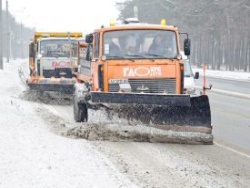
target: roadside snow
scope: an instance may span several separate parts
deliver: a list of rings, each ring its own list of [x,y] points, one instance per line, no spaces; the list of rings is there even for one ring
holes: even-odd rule
[[[244,72],[236,71],[238,72],[230,71],[212,70],[207,69],[205,72],[206,77],[218,78],[222,79],[233,80],[241,81],[250,82],[250,72]],[[212,92],[214,92],[228,95],[235,96],[242,98],[250,99],[250,94],[240,93],[236,91],[229,91],[221,89],[215,88],[213,87],[211,91]],[[204,75],[203,69],[197,68],[198,67],[193,67],[193,72],[199,72],[200,76],[202,76],[203,77]],[[199,88],[197,89],[202,90],[201,86],[198,86],[197,84],[196,88]],[[204,78],[199,78],[202,80]]]
[[[250,81],[250,73],[248,72],[241,72],[227,71],[215,70],[211,70],[207,69],[205,72],[205,75],[209,77],[215,77],[219,78],[232,79],[243,80]],[[199,72],[202,77],[204,74],[203,69],[197,68],[198,67],[193,67],[193,72]]]
[[[95,187],[135,187],[122,173],[117,170],[111,162],[100,153],[96,149],[91,143],[85,140],[79,140],[63,137],[50,131],[42,118],[38,114],[35,108],[36,104],[20,99],[20,95],[25,89],[18,76],[18,67],[24,61],[18,60],[10,63],[5,63],[4,70],[0,70],[0,148],[0,187],[8,188],[49,187],[57,188]]]

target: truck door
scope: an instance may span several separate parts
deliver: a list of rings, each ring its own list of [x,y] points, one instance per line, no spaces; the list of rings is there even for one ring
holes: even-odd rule
[[[99,60],[100,42],[100,33],[94,33],[93,48],[93,57],[91,61],[91,70],[93,77],[93,90],[99,90],[103,91],[104,86],[103,83],[104,83],[103,76],[103,64],[99,64],[100,61]]]

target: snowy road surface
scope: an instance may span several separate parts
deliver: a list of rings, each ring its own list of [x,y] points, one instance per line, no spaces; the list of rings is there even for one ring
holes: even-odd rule
[[[250,183],[250,157],[238,154],[218,145],[188,145],[130,142],[89,141],[82,139],[76,139],[65,137],[61,133],[72,127],[77,126],[73,120],[71,103],[62,105],[48,104],[37,102],[24,100],[23,94],[26,89],[18,76],[18,68],[21,64],[20,60],[5,65],[5,71],[0,70],[0,174],[0,187],[6,188],[53,187],[65,188],[70,187],[140,187],[244,187],[249,187]]]

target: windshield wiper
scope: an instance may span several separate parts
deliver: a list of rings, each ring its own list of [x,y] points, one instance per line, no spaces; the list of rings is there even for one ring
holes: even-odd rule
[[[162,56],[164,55],[154,54],[146,54],[146,55],[154,57],[166,58],[168,57]]]
[[[124,57],[122,56],[117,56],[114,55],[110,56],[106,56],[107,60],[110,59],[124,59]]]
[[[129,56],[127,57],[138,58],[145,58],[145,56],[137,54],[124,54],[125,57]]]

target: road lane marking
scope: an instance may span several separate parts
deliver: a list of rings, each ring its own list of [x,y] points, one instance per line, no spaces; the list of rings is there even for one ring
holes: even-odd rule
[[[213,108],[215,112],[218,112],[231,115],[238,116],[243,117],[241,118],[246,118],[246,119],[250,118],[250,115],[237,113],[228,111],[228,109],[225,110],[219,107],[215,107]],[[213,110],[212,113],[214,113]]]
[[[225,149],[233,152],[237,154],[245,157],[250,159],[250,155],[248,155],[242,152],[240,152],[227,146],[220,144],[219,143],[214,141],[214,144]]]

